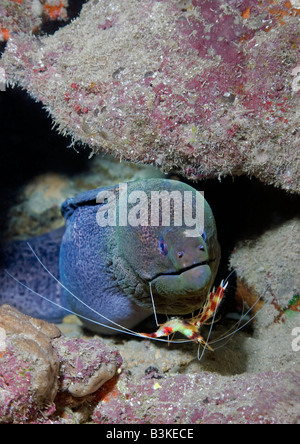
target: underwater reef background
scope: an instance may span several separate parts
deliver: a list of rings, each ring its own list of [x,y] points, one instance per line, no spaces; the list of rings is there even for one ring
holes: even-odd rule
[[[0,353],[0,422],[70,423],[75,422],[117,423],[299,423],[300,419],[300,286],[299,108],[299,16],[300,6],[298,1],[171,1],[129,1],[48,2],[25,0],[19,2],[1,1],[2,55],[0,69],[7,83],[0,93],[1,148],[0,153],[0,242],[25,240],[63,226],[59,205],[68,197],[85,190],[140,178],[167,177],[187,181],[204,193],[215,214],[222,257],[216,284],[235,269],[211,338],[216,341],[235,325],[235,319],[261,298],[250,313],[256,318],[234,335],[219,342],[198,361],[196,344],[163,344],[122,336],[101,338],[85,331],[78,320],[70,315],[58,326],[38,322],[4,306],[0,310],[0,341],[5,329],[6,347]],[[41,279],[37,271],[28,281]],[[156,329],[150,319],[148,329]],[[21,291],[16,283],[13,292]]]

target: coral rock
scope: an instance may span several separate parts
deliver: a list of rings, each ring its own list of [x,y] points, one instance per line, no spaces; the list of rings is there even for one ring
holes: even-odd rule
[[[261,295],[268,306],[260,320],[264,326],[270,324],[275,320],[288,308],[289,303],[295,295],[299,293],[300,285],[300,276],[299,272],[300,254],[299,246],[300,242],[300,219],[296,217],[269,229],[256,239],[243,241],[237,245],[230,258],[230,264],[236,271],[240,287],[245,288],[241,295],[244,299],[248,288],[249,295],[248,306],[254,304],[258,297],[257,295]]]
[[[98,339],[67,339],[61,336],[59,329],[54,325],[25,315],[7,305],[3,305],[0,309],[0,422],[46,422],[45,417],[50,416],[59,422],[64,419],[51,415],[65,407],[58,394],[66,392],[75,397],[83,397],[94,392],[117,373],[117,369],[122,365],[122,359],[117,351],[113,351]]]
[[[100,2],[90,1],[84,5],[80,17],[51,36],[38,38],[21,34],[11,37],[0,65],[5,71],[9,84],[18,83],[45,105],[61,133],[72,135],[74,139],[88,144],[94,152],[105,150],[121,158],[143,163],[154,163],[165,171],[175,170],[192,179],[247,174],[290,191],[299,191],[299,140],[298,136],[299,108],[299,55],[297,42],[299,29],[299,9],[289,1],[278,1],[275,6],[268,1],[245,0],[228,2],[216,0],[197,0],[182,2],[171,0],[142,2],[135,0],[125,1],[105,0]]]
[[[49,340],[60,335],[60,331],[55,326],[22,314],[15,309],[7,305],[3,305],[0,309],[0,327],[5,333],[5,349],[1,352],[0,363],[0,412],[0,422],[22,422],[32,420],[40,410],[45,411],[53,406],[53,402],[58,390],[59,360]]]
[[[69,392],[75,397],[82,397],[93,393],[100,388],[103,384],[114,376],[117,370],[122,365],[122,359],[118,352],[110,350],[109,347],[105,346],[100,339],[90,339],[92,340],[59,338],[53,341],[52,343],[59,357],[61,364],[61,383],[60,390]]]

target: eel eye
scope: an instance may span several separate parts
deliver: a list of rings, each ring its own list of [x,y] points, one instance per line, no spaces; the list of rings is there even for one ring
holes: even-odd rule
[[[165,239],[160,239],[158,243],[158,248],[161,253],[165,255],[167,255],[168,251],[167,249],[167,245],[165,241],[163,240]]]

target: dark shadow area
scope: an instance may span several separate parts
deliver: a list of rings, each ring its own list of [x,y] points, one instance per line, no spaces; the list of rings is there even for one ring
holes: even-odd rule
[[[10,88],[0,94],[1,149],[0,152],[0,186],[8,185],[18,186],[23,184],[34,175],[53,170],[58,172],[70,174],[78,172],[85,169],[90,151],[89,149],[79,149],[77,151],[69,147],[71,143],[71,137],[61,137],[56,131],[51,129],[53,124],[52,120],[47,114],[41,104],[36,102],[24,91],[18,88],[10,89]]]
[[[41,34],[45,34],[49,35],[53,34],[59,29],[65,26],[73,20],[78,17],[82,8],[83,4],[87,2],[89,0],[69,0],[69,4],[67,10],[67,12],[68,20],[64,21],[54,20],[56,21],[49,20],[44,22],[41,29]]]
[[[1,58],[1,57],[5,49],[7,42],[5,41],[1,41],[0,44],[0,60]]]
[[[46,113],[41,104],[33,101],[27,93],[18,88],[8,89],[0,94],[0,123],[1,127],[0,166],[0,234],[7,223],[6,218],[7,211],[13,203],[15,197],[18,193],[18,189],[33,177],[40,174],[52,171],[71,175],[84,170],[87,166],[90,150],[78,148],[78,152],[68,146],[71,144],[71,137],[61,137],[56,131],[51,129],[52,125],[52,120]]]

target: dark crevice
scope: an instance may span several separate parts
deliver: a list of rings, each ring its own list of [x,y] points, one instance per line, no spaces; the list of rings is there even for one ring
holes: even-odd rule
[[[51,35],[55,33],[59,29],[69,24],[73,20],[77,18],[80,14],[82,7],[88,0],[69,0],[67,10],[67,20],[54,20],[48,19],[43,15],[43,22],[41,27],[36,34],[40,35]],[[2,40],[0,43],[0,59],[4,52],[7,42]]]
[[[0,60],[2,56],[2,54],[3,54],[6,47],[7,43],[6,41],[1,41],[0,44]]]
[[[23,185],[28,180],[37,174],[41,174],[48,171],[54,171],[69,174],[74,174],[85,169],[88,162],[89,149],[76,151],[68,146],[72,143],[71,137],[60,136],[56,131],[51,129],[53,124],[52,120],[47,114],[41,103],[35,101],[24,91],[20,88],[8,89],[0,94],[1,149],[0,154],[0,187],[12,185],[16,186]]]
[[[67,10],[67,15],[68,19],[66,21],[52,20],[48,20],[44,21],[41,30],[41,34],[45,34],[49,35],[53,34],[59,29],[65,26],[80,15],[80,14],[82,7],[88,0],[69,0],[69,4]]]
[[[0,152],[0,237],[7,225],[7,214],[10,207],[14,204],[20,188],[34,177],[49,172],[54,172],[72,176],[85,170],[88,164],[89,149],[81,149],[77,151],[69,147],[72,141],[70,137],[60,136],[56,131],[51,129],[53,122],[40,103],[35,102],[27,93],[19,88],[8,88],[0,94],[1,147]]]

